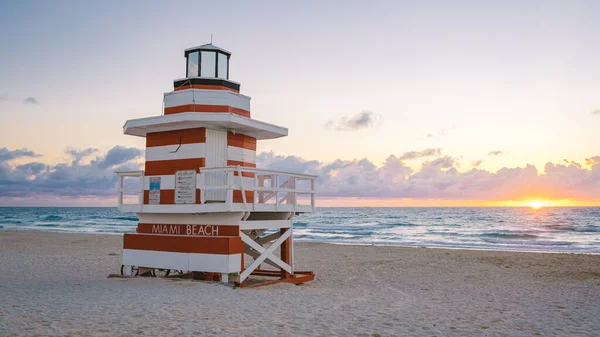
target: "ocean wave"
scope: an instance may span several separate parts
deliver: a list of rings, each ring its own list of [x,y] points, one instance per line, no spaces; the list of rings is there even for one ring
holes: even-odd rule
[[[96,233],[114,234],[133,233],[135,232],[135,229],[122,231],[113,230],[105,229],[97,229],[93,231]]]
[[[391,227],[411,227],[420,226],[419,224],[403,222],[398,222],[400,223],[390,223],[384,224]]]
[[[537,240],[528,240],[510,241],[499,239],[490,238],[486,238],[481,240],[491,244],[497,244],[500,246],[507,246],[524,247],[522,248],[539,246],[541,247],[546,246],[569,246],[574,244],[572,242],[562,241]]]
[[[136,216],[131,216],[133,217],[112,217],[109,219],[118,220],[135,221],[139,221],[139,220]]]
[[[462,236],[465,234],[456,232],[448,231],[429,230],[428,229],[427,233],[430,234],[446,236]]]
[[[2,224],[12,225],[16,225],[23,224],[23,222],[19,220],[9,219],[1,219],[0,222]]]
[[[600,232],[600,227],[596,226],[587,226],[589,227],[577,228],[574,230],[577,232],[591,232],[593,233]]]
[[[62,216],[54,215],[50,215],[41,219],[41,221],[59,221],[63,219],[63,217]]]
[[[129,228],[137,226],[135,225],[137,224],[123,223],[125,222],[118,223],[106,222],[108,223],[98,222],[85,222],[84,224],[89,226],[96,227],[100,226],[103,227],[125,227]]]
[[[577,229],[573,227],[566,225],[554,224],[550,224],[552,225],[545,225],[544,228],[549,229],[561,231],[577,231]]]
[[[544,226],[544,228],[559,231],[581,232],[582,233],[592,232],[592,233],[596,232],[600,232],[600,227],[598,226],[592,226],[576,227],[567,225],[557,224],[551,225],[553,224]]]
[[[477,236],[482,237],[490,238],[507,239],[536,239],[540,237],[540,236],[534,234],[518,233],[483,233],[485,234],[480,234]]]
[[[356,224],[350,223],[346,223],[340,224],[340,226],[347,227],[370,227],[374,226],[381,225],[380,223],[376,222],[368,222],[366,223],[354,223]]]
[[[361,237],[359,236],[350,234],[342,233],[318,233],[306,231],[294,231],[294,235],[296,236],[300,236],[311,237],[309,236],[318,237],[325,237],[330,238],[337,237],[350,238]]]

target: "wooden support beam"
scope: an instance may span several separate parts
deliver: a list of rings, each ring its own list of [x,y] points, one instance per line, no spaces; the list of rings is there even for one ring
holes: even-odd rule
[[[255,241],[259,244],[261,244],[261,245],[271,241],[275,240],[281,236],[281,234],[280,232],[276,232],[261,238],[256,239]]]
[[[248,255],[249,255],[255,259],[258,258],[261,254],[255,250],[254,250],[247,246],[245,246],[244,249],[244,253]],[[278,265],[268,259],[263,262],[273,267],[277,268],[281,268]]]
[[[275,271],[267,270],[256,270],[250,275],[261,276],[275,277],[279,278],[280,276],[280,272],[279,270]]]
[[[258,284],[254,284],[246,287],[250,288],[270,285],[280,283],[289,283],[298,285],[304,283],[314,280],[315,274],[309,271],[304,271],[300,272],[297,272],[289,278],[285,279],[281,279],[263,282]]]
[[[280,260],[280,259],[273,255],[273,252],[290,236],[291,232],[289,229],[282,233],[281,237],[274,241],[266,250],[261,246],[242,232],[240,234],[242,241],[246,243],[254,249],[262,253],[252,264],[241,273],[240,277],[240,281],[243,282],[254,270],[258,268],[263,261],[268,258],[272,261],[278,264],[283,269],[289,269],[291,272],[291,267]]]
[[[290,251],[291,245],[291,236],[287,236],[289,237],[282,243],[280,250],[280,257],[283,262],[288,265],[292,264],[291,263],[291,253],[290,255],[291,249]],[[287,271],[282,268],[281,269],[281,278],[284,279],[290,278],[290,272]],[[285,229],[280,229],[280,234],[283,235],[286,231]]]
[[[268,249],[266,249],[261,245],[260,245],[242,232],[241,231],[240,235],[244,243],[249,247],[260,253],[255,259],[255,261],[261,258],[263,262],[267,261],[266,258],[277,265],[276,269],[277,268],[282,268],[288,272],[292,272],[290,265],[285,263],[273,254],[274,249],[281,244],[280,239],[282,240],[286,238],[280,238],[271,244]],[[291,233],[287,230],[285,236],[288,237]],[[270,254],[266,252],[270,249]]]

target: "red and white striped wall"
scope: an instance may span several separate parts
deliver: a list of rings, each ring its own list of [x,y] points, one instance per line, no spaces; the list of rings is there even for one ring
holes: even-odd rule
[[[250,97],[245,96],[228,90],[209,90],[190,89],[171,92],[164,95],[164,115],[186,112],[208,112],[212,113],[217,112],[233,113],[250,118]]]
[[[135,234],[124,234],[123,264],[132,266],[223,273],[233,273],[240,272],[243,268],[243,242],[240,236],[240,222],[244,213],[217,213],[200,215],[192,214],[184,214],[138,213],[139,223]]]
[[[175,172],[181,170],[194,170],[198,172],[199,168],[206,167],[206,128],[195,128],[172,131],[149,133],[146,138],[146,154],[144,184],[144,204],[149,204],[149,186],[151,177],[160,177],[160,204],[170,205],[175,203]],[[226,165],[250,167],[256,167],[256,139],[248,136],[227,132],[227,144]],[[254,184],[253,173],[243,172],[244,186],[250,186]],[[244,202],[240,190],[233,192],[233,202],[239,203]],[[251,200],[254,196],[253,192],[247,190],[246,195],[247,200]],[[200,190],[196,189],[196,203],[200,203]]]
[[[214,236],[215,232],[226,232],[217,225],[181,225],[181,234],[136,233],[124,235],[123,250],[123,264],[132,266],[209,272],[226,273],[236,273],[242,270],[243,243],[239,235],[239,227],[231,228],[231,230],[237,229],[238,236]],[[164,225],[166,231],[175,231],[177,225]],[[146,230],[143,224],[138,230]],[[162,227],[154,224],[154,228],[160,228]],[[151,224],[150,231],[154,229]]]
[[[160,204],[174,204],[175,200],[175,172],[179,170],[193,170],[197,171],[199,167],[204,167],[205,128],[195,128],[172,131],[149,133],[146,138],[146,158],[144,174],[144,204],[149,204],[149,182],[151,177],[161,177],[160,192]],[[199,202],[200,191],[196,190],[196,200]]]

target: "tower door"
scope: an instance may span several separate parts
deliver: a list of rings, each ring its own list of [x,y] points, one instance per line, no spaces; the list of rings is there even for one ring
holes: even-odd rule
[[[214,167],[222,167],[227,166],[227,131],[221,131],[206,129],[205,163],[205,167],[209,168]],[[226,172],[206,172],[206,186],[223,186],[227,184]],[[223,190],[207,190],[205,196],[207,202],[224,202],[226,199],[227,192],[224,188]]]

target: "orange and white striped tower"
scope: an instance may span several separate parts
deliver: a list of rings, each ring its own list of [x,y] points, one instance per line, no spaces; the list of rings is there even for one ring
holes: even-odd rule
[[[240,84],[229,80],[230,52],[210,44],[185,50],[186,64],[186,78],[174,80],[174,91],[164,94],[164,115],[126,121],[124,134],[146,138],[145,171],[116,172],[119,177],[119,209],[124,212],[136,212],[139,222],[136,234],[124,234],[122,273],[128,276],[143,272],[167,274],[172,271],[188,271],[207,278],[246,285],[249,275],[277,278],[266,283],[281,282],[302,283],[314,279],[313,272],[299,272],[294,269],[292,218],[299,213],[315,211],[315,176],[267,170],[256,168],[257,141],[287,136],[288,129],[250,118],[250,97],[240,94]],[[132,188],[129,181],[139,179],[139,186]],[[128,203],[132,195],[137,195],[136,202]]]

